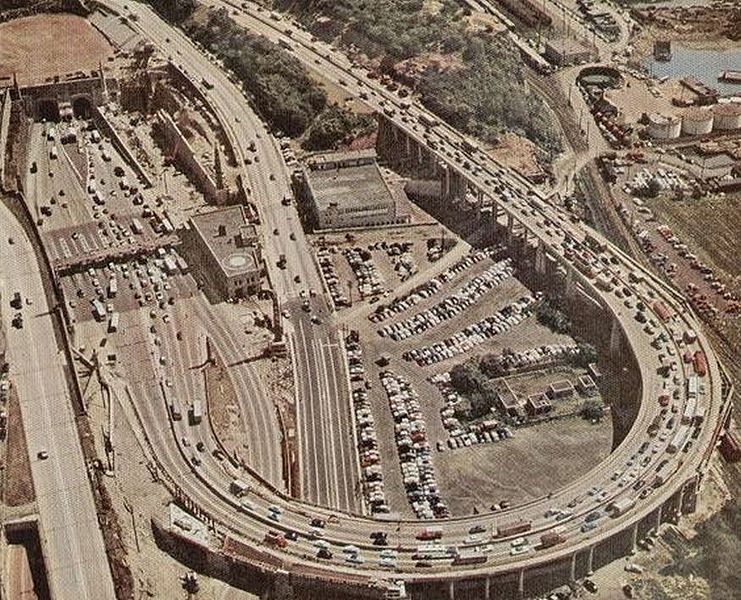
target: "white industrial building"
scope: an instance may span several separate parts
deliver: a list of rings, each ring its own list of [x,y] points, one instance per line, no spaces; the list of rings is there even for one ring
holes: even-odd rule
[[[358,151],[317,155],[309,159],[302,175],[302,195],[312,214],[316,228],[320,230],[364,227],[390,225],[408,221],[409,216],[400,216],[397,211],[396,201],[384,179],[377,164],[375,151],[371,150]]]

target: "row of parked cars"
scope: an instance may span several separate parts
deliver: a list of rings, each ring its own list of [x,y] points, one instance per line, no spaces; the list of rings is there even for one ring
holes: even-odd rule
[[[326,247],[321,247],[317,252],[317,258],[321,272],[331,296],[335,307],[349,306],[349,301],[343,290],[341,283],[335,269],[330,252]]]
[[[486,258],[496,256],[503,248],[499,246],[470,253],[457,261],[431,280],[415,288],[406,295],[396,298],[388,305],[380,306],[369,316],[369,320],[376,323],[381,322],[397,314],[406,310],[432,296],[440,290],[443,285],[459,274],[464,272]]]
[[[343,254],[350,265],[357,280],[359,292],[362,298],[379,295],[385,292],[385,281],[373,262],[370,252],[361,248],[356,247],[343,249]]]
[[[436,326],[445,321],[453,318],[478,302],[482,296],[499,285],[505,280],[512,276],[514,272],[511,259],[507,258],[496,263],[479,275],[466,282],[460,289],[433,306],[401,322],[388,324],[377,331],[382,338],[387,336],[396,341],[400,341],[409,337],[420,334]]]
[[[450,436],[447,442],[448,448],[453,449],[484,443],[491,443],[510,438],[514,435],[510,429],[501,425],[498,421],[491,419],[472,424],[463,424],[456,416],[456,407],[464,400],[450,384],[450,372],[442,372],[429,378],[429,381],[439,389],[445,401],[445,405],[441,410],[441,419]],[[442,442],[438,442],[437,447],[438,451],[444,451],[446,445]]]
[[[428,366],[467,352],[496,335],[506,332],[521,323],[530,313],[532,308],[536,301],[536,297],[527,295],[504,307],[492,315],[465,327],[454,335],[432,345],[413,349],[403,353],[403,359],[410,361],[414,361],[420,366]]]
[[[385,371],[380,374],[381,382],[388,398],[395,425],[395,436],[403,481],[408,499],[417,517],[422,519],[443,518],[449,516],[449,510],[445,503],[441,500],[431,459],[431,450],[427,437],[426,426],[416,393],[408,381],[390,371]]]
[[[353,408],[357,440],[357,446],[361,464],[363,491],[368,506],[373,514],[388,513],[389,509],[386,501],[382,469],[376,430],[366,387],[362,386],[352,391]],[[357,331],[352,330],[345,340],[345,348],[352,379],[353,366],[362,368],[362,352]],[[364,380],[361,375],[359,380]]]
[[[516,352],[510,350],[497,355],[491,355],[487,357],[487,362],[498,369],[501,373],[513,373],[525,369],[530,369],[534,367],[542,367],[556,363],[569,362],[579,354],[579,346],[575,343],[560,343],[539,346]]]

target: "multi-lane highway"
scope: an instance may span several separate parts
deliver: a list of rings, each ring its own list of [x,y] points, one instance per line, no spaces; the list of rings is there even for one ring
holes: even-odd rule
[[[350,414],[349,396],[336,333],[332,327],[314,325],[299,316],[301,311],[295,309],[301,290],[314,290],[317,296],[311,299],[312,309],[320,318],[327,315],[327,300],[295,207],[282,204],[283,198],[291,196],[290,177],[278,144],[249,106],[242,92],[212,58],[202,52],[181,32],[169,26],[147,7],[133,3],[128,7],[140,17],[132,26],[138,29],[165,54],[173,57],[173,62],[199,86],[204,78],[213,86],[206,94],[226,130],[251,192],[251,198],[258,207],[263,226],[263,248],[271,283],[278,297],[289,309],[291,315],[287,329],[296,363],[303,376],[297,378],[298,422],[320,424],[320,434],[315,436],[299,436],[303,497],[310,502],[318,504],[337,504],[338,508],[352,510],[360,508],[356,490],[358,478],[353,462],[355,453],[351,438],[346,435]],[[278,268],[277,263],[282,254],[287,258],[285,268]],[[307,466],[317,461],[322,465],[319,472]],[[270,405],[270,397],[261,397],[255,400]],[[121,4],[108,3],[125,13]],[[326,488],[326,481],[332,482],[332,490]],[[323,350],[316,354],[315,347]]]
[[[40,518],[39,530],[51,594],[55,598],[86,599],[114,599],[113,585],[80,444],[67,383],[68,371],[73,367],[67,363],[61,342],[56,336],[41,276],[41,269],[31,243],[24,230],[4,203],[0,203],[0,295],[3,301],[2,316],[7,334],[9,374],[18,392],[31,463],[31,468]],[[21,311],[10,308],[9,302],[16,291],[24,298]],[[16,311],[23,313],[23,327],[19,330],[10,323]]]
[[[420,113],[433,118],[416,104],[408,106],[342,57],[303,32],[293,30],[290,38],[284,34],[285,25],[274,22],[268,14],[253,8],[236,16],[237,22],[270,38],[292,44],[295,56],[355,94],[364,93],[372,107],[385,111],[398,129],[423,146],[434,139],[436,156],[467,179],[471,185],[493,198],[527,230],[566,271],[570,279],[612,315],[624,334],[626,350],[637,356],[642,382],[640,411],[628,436],[606,460],[553,495],[497,513],[443,521],[445,545],[479,547],[487,556],[484,564],[455,567],[443,559],[422,575],[416,565],[416,536],[422,527],[418,522],[384,523],[344,511],[328,523],[323,536],[336,554],[330,569],[335,574],[364,571],[377,577],[387,573],[379,563],[378,548],[372,545],[370,535],[377,530],[387,531],[389,545],[400,549],[393,574],[417,580],[468,576],[480,572],[503,572],[552,560],[594,545],[656,510],[702,467],[722,408],[720,368],[695,318],[678,295],[609,244],[603,252],[592,251],[582,241],[588,228],[571,222],[559,208],[548,205],[529,184],[479,152],[464,149],[462,135],[442,123],[427,129],[418,122]],[[231,532],[259,544],[268,528],[298,532],[298,538],[283,549],[268,550],[296,565],[316,565],[316,541],[308,526],[311,516],[329,517],[331,510],[288,499],[259,486],[249,495],[249,507],[228,492],[232,470],[222,462],[200,468],[189,464],[179,431],[169,431],[167,414],[162,400],[143,403],[153,414],[144,421],[162,463],[184,491]],[[246,131],[237,136],[234,124],[245,126],[252,117],[240,92],[216,65],[146,8],[128,4],[139,16],[135,26],[161,47],[170,44],[195,82],[206,76],[215,86],[208,96],[234,139],[242,140]],[[673,413],[663,414],[657,398],[669,392],[680,415],[689,403],[686,390],[692,367],[682,363],[681,356],[687,351],[704,351],[709,365],[697,400],[705,411],[704,421],[687,453],[670,451],[671,436],[652,440],[641,453],[648,426],[657,418],[666,430]],[[328,380],[334,354],[322,350],[335,344],[330,328],[308,322],[301,309],[289,304],[294,350],[298,364],[314,364],[311,376],[303,380],[309,387],[315,379]],[[265,202],[266,254],[281,252],[283,236],[275,236],[275,247],[271,250],[272,229],[287,226],[270,178],[271,169],[278,169],[280,158],[273,154],[278,163],[261,160],[261,171],[249,173],[256,203]],[[566,542],[535,554],[510,557],[510,537],[491,537],[499,524],[518,519],[532,521],[531,537],[560,526]],[[319,291],[307,247],[301,246],[286,254],[290,264],[285,275],[271,276],[281,297],[296,297],[295,288],[288,276],[296,275]],[[665,322],[649,308],[644,312],[656,323],[648,329],[614,292],[627,286],[650,307],[657,298],[662,300],[672,315]],[[592,531],[582,531],[585,515],[625,498],[637,500],[635,507],[613,518],[603,517]],[[328,437],[314,456],[304,440],[303,460],[326,460],[325,468],[337,469],[337,481],[342,477],[336,447]],[[323,420],[342,405],[309,393],[301,399],[301,420],[311,411]],[[574,253],[616,282],[611,287],[595,285],[595,279],[574,267]],[[349,566],[343,561],[341,550],[347,543],[358,547],[367,560],[363,566]],[[352,454],[352,440],[336,413],[325,434],[344,441]],[[485,530],[485,537],[471,543],[469,529],[480,524]],[[317,491],[334,476],[316,469]],[[696,341],[682,341],[682,334],[689,329],[699,333]],[[667,472],[664,483],[654,486],[653,478],[658,471]],[[550,510],[554,507],[571,513],[557,521]],[[262,153],[275,146],[261,133]],[[669,378],[656,374],[663,364],[670,366]],[[105,3],[124,13],[123,4],[110,0]],[[321,297],[311,305],[312,312],[319,313]],[[634,487],[641,481],[648,494],[642,494]],[[320,345],[308,343],[307,330]],[[297,238],[302,240],[297,221],[293,221]],[[661,332],[665,338],[656,348],[656,337]],[[343,497],[330,496],[327,502],[343,501]]]

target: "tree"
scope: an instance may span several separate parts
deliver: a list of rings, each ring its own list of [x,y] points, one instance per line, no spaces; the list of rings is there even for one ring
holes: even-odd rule
[[[580,410],[580,415],[585,419],[590,421],[594,420],[598,421],[601,420],[604,414],[604,408],[601,402],[597,400],[586,400]]]

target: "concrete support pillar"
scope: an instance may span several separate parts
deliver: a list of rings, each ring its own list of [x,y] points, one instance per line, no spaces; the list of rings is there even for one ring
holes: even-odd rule
[[[617,319],[613,318],[611,329],[610,344],[610,355],[614,357],[619,355],[621,350],[621,339],[622,335],[619,323]]]
[[[589,549],[588,556],[587,569],[587,573],[590,577],[593,573],[593,568],[594,550],[594,546],[590,546]]]
[[[575,294],[576,281],[576,277],[574,273],[573,267],[567,265],[566,274],[566,279],[565,294],[567,297],[571,297]]]
[[[574,552],[571,557],[570,574],[570,581],[575,581],[576,579],[576,552]]]
[[[546,270],[546,252],[545,243],[540,239],[536,250],[535,263],[535,267],[536,273],[541,274],[545,274]]]
[[[524,595],[524,576],[525,570],[523,569],[525,568],[521,569],[519,573],[518,584],[518,597],[523,599]]]
[[[683,511],[683,505],[684,487],[680,488],[680,489],[678,493],[677,508],[676,513],[677,511],[677,517],[681,516]]]
[[[631,555],[635,554],[637,545],[638,531],[638,523],[633,525],[631,532],[631,548],[630,553]]]
[[[657,535],[660,528],[662,513],[662,507],[660,504],[656,511],[656,521],[655,526]]]
[[[417,161],[420,166],[424,165],[425,159],[425,154],[423,146],[420,144],[416,144],[417,152]]]
[[[489,577],[488,576],[485,580],[484,600],[490,600],[491,596],[490,589],[490,584],[491,582]]]
[[[412,140],[409,136],[405,136],[404,140],[405,148],[405,155],[407,158],[411,157],[412,148],[411,147]]]
[[[449,170],[446,165],[442,165],[443,172],[442,170],[443,183],[442,188],[443,194],[442,194],[444,198],[449,198],[451,194],[451,175]]]
[[[449,600],[455,600],[455,592],[454,581],[451,580],[449,583],[449,595],[448,593]]]

